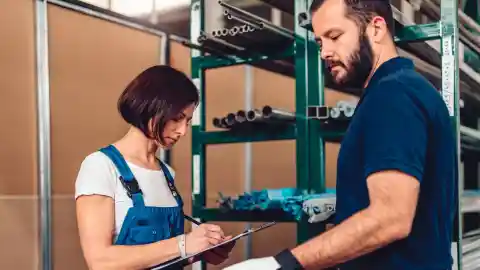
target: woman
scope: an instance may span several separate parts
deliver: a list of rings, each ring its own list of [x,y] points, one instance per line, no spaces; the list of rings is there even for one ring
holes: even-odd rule
[[[128,132],[119,140],[87,156],[82,162],[76,181],[76,207],[81,246],[89,269],[143,269],[162,264],[176,258],[197,252],[227,239],[220,227],[212,224],[202,224],[195,228],[189,234],[184,233],[183,203],[174,185],[174,173],[171,168],[157,159],[155,154],[159,148],[167,149],[173,146],[188,131],[193,112],[199,101],[199,96],[195,85],[182,73],[168,66],[154,66],[144,71],[128,85],[118,100],[118,108],[122,117],[130,126]],[[201,259],[213,264],[218,264],[224,261],[234,246],[230,245],[204,254]],[[180,265],[173,269],[181,269]]]

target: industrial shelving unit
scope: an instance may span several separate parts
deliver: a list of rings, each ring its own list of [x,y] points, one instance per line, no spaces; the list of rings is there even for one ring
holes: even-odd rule
[[[284,212],[277,210],[230,211],[226,212],[216,208],[206,208],[206,179],[205,175],[207,146],[213,144],[255,142],[279,140],[296,140],[296,178],[297,188],[316,193],[325,193],[325,165],[324,142],[341,140],[344,130],[325,130],[318,120],[308,117],[308,108],[324,105],[324,88],[327,83],[322,73],[323,68],[306,11],[312,0],[282,1],[262,1],[290,13],[296,18],[292,41],[288,47],[266,54],[243,52],[238,54],[232,53],[222,56],[206,54],[199,39],[205,32],[204,16],[206,0],[192,0],[191,5],[191,75],[200,92],[201,100],[199,106],[195,112],[192,124],[192,211],[194,217],[207,221],[241,221],[250,222],[261,221],[298,222]],[[232,130],[207,132],[205,128],[205,70],[235,65],[250,64],[277,59],[289,59],[294,67],[295,89],[295,124],[284,128],[273,130],[265,129],[242,132]],[[441,59],[441,93],[449,110],[457,141],[458,161],[460,165],[460,143],[461,135],[479,140],[480,136],[476,131],[460,126],[460,109],[459,76],[464,75],[459,69],[458,49],[459,45],[459,32],[456,0],[441,0],[440,21],[418,25],[403,25],[397,20],[397,31],[395,39],[399,47],[407,47],[422,46],[421,42],[441,39],[440,53]],[[462,223],[463,215],[460,202],[453,235],[452,255],[455,259],[456,269],[462,269]],[[297,242],[301,243],[324,230],[324,226],[312,226],[302,218],[297,227]],[[478,69],[479,56],[466,47],[464,53]],[[461,199],[463,190],[462,183],[459,183],[458,194]],[[220,3],[229,9],[228,4]]]

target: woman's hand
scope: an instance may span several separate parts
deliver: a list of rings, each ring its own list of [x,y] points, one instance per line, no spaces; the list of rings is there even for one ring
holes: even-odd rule
[[[217,244],[224,241],[225,236],[223,231],[218,225],[208,224],[204,223],[192,229],[192,232],[186,235],[185,239],[185,243],[186,253],[190,254],[199,252],[209,247]]]
[[[229,243],[216,248],[206,252],[202,255],[202,257],[206,262],[211,264],[216,265],[223,263],[228,258],[231,251],[235,245],[236,241],[233,241]],[[227,236],[229,237],[225,237],[224,241],[230,240],[231,236]]]

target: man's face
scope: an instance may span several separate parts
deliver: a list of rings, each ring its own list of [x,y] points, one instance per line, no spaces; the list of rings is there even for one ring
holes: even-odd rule
[[[317,11],[313,13],[312,22],[313,27],[316,38],[321,47],[321,56],[325,61],[326,67],[338,87],[348,87],[362,89],[372,69],[373,63],[373,53],[368,39],[354,20],[346,17],[346,7],[343,0],[326,0],[323,4]]]

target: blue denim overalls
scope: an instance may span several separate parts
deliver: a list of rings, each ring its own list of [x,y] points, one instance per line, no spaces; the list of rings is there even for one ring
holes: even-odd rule
[[[122,155],[112,144],[99,150],[112,160],[116,167],[120,175],[120,180],[126,190],[128,195],[133,201],[133,206],[128,211],[123,223],[117,239],[114,245],[136,245],[147,244],[168,239],[183,234],[184,230],[183,202],[174,184],[174,180],[165,164],[159,160],[159,163],[167,181],[171,191],[179,206],[171,207],[157,207],[145,206],[142,192],[134,176]],[[183,269],[182,265],[167,269]]]

